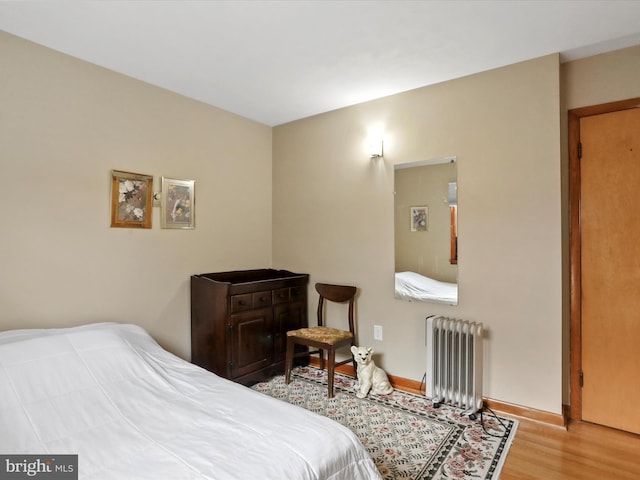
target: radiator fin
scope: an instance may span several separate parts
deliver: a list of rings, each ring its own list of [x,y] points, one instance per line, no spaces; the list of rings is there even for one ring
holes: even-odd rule
[[[426,335],[427,349],[427,367],[426,396],[432,399],[433,403],[443,403],[465,409],[465,414],[470,415],[482,409],[482,346],[483,324],[439,316],[428,316],[427,321]]]

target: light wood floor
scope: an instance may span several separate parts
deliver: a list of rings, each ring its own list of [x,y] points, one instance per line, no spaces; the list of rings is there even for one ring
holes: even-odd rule
[[[640,480],[640,436],[582,422],[571,422],[567,430],[561,427],[557,427],[517,417],[520,423],[513,443],[511,447],[499,480],[563,480],[567,479],[588,480]]]
[[[515,418],[520,422],[499,480],[640,480],[640,436],[583,422],[571,422],[567,429],[509,414],[496,409],[496,413],[502,416]],[[395,388],[417,394],[423,395],[420,383],[389,375],[390,381]],[[349,365],[344,365],[335,370],[353,377],[353,368]],[[316,358],[315,366],[319,366]],[[310,363],[314,364],[314,357]]]

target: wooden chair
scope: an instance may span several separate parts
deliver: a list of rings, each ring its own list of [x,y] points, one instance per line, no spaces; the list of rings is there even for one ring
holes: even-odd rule
[[[334,285],[321,283],[316,283],[315,287],[319,295],[319,299],[317,311],[318,326],[300,329],[287,332],[286,362],[285,381],[289,385],[292,365],[295,356],[294,352],[296,344],[319,349],[314,351],[304,352],[298,355],[308,355],[312,353],[319,353],[320,368],[324,370],[324,351],[327,350],[328,376],[328,398],[333,398],[333,388],[335,367],[349,362],[353,362],[355,372],[356,366],[353,357],[349,351],[351,358],[335,363],[335,352],[337,348],[355,345],[354,302],[357,290],[355,286]],[[330,301],[340,303],[348,302],[348,330],[342,330],[328,327],[324,325],[324,311],[325,301]]]

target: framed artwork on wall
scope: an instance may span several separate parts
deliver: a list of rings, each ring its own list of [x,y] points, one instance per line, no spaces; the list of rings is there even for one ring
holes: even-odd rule
[[[161,182],[161,227],[175,229],[195,229],[195,180],[177,179],[162,177]]]
[[[111,227],[126,228],[152,228],[153,182],[153,176],[122,171],[112,170],[111,193]]]
[[[411,232],[416,232],[427,231],[428,225],[428,206],[415,206],[410,208],[410,218]]]

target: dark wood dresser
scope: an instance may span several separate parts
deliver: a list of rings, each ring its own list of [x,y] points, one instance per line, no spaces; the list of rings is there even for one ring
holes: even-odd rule
[[[201,274],[191,276],[191,336],[192,362],[220,376],[248,385],[257,382],[284,371],[284,364],[286,349],[286,331],[308,326],[307,307],[309,276],[283,270],[259,269]]]

